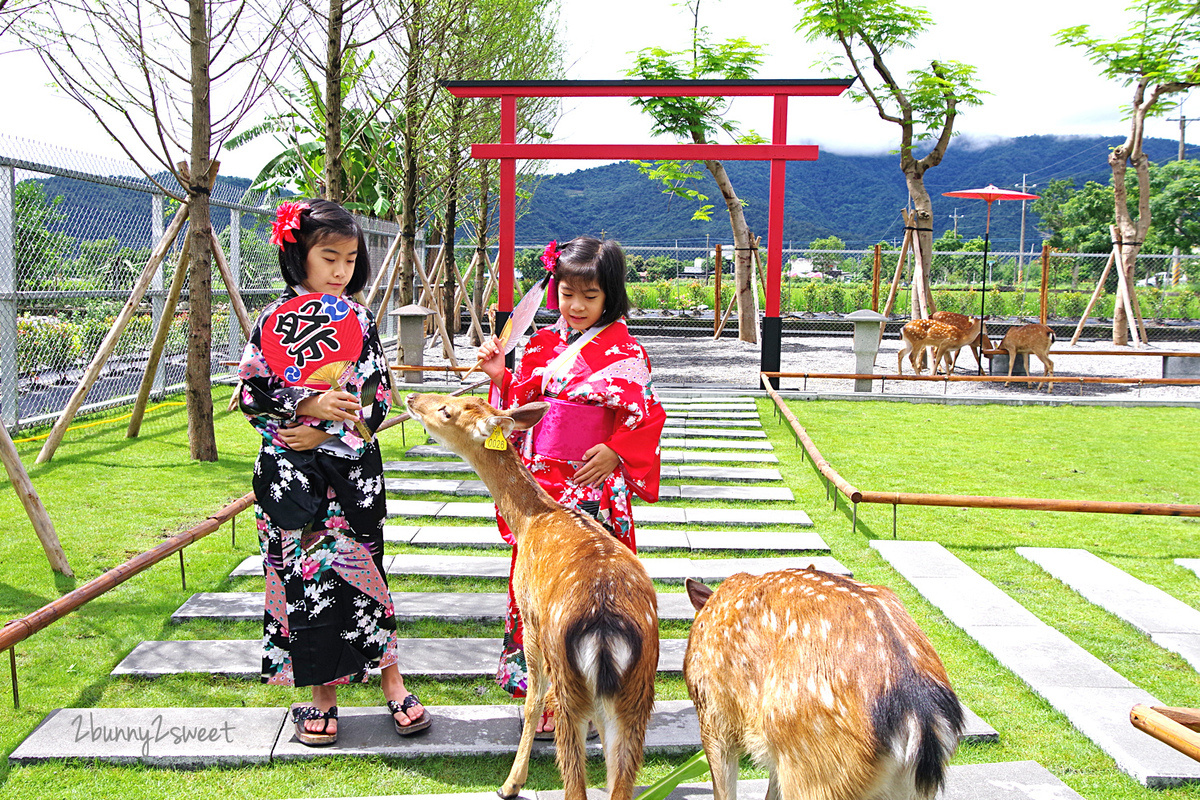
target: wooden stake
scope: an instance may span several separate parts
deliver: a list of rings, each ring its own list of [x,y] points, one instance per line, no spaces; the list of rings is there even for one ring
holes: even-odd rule
[[[912,231],[907,229],[907,226],[895,272],[891,283],[887,300],[882,314],[886,317],[890,317],[898,291],[899,284],[903,275],[903,268],[910,247],[912,243]],[[884,320],[880,327],[879,339],[881,343],[886,328],[887,320]]]
[[[152,253],[128,300],[101,344],[42,448],[36,460],[39,464],[49,462],[83,401],[115,347],[119,338],[141,302],[162,260],[188,217],[189,206],[185,203],[181,206]]]
[[[1133,707],[1130,712],[1130,721],[1133,726],[1195,760],[1200,760],[1200,735],[1186,726],[1172,719],[1155,708],[1139,704]]]
[[[457,368],[458,364],[454,354],[452,338],[447,333],[442,310],[435,307],[433,316],[436,328],[442,337],[444,354],[453,366]],[[426,286],[430,286],[429,279],[425,272],[422,268],[419,260],[414,260],[414,267],[420,271],[422,279]],[[430,290],[429,296],[431,298],[435,297]],[[425,298],[424,292],[421,299]]]
[[[52,522],[24,467],[17,450],[5,427],[0,424],[0,459],[3,463],[9,479],[23,505],[44,550],[52,570],[68,577],[74,576],[57,536]]]
[[[881,244],[876,244],[874,248],[873,258],[872,303],[871,307],[873,311],[878,312],[879,304],[879,293],[881,273]]]
[[[228,292],[232,309],[237,317],[245,338],[249,339],[253,330],[253,326],[241,296],[239,288],[234,280],[223,250],[214,231],[210,230],[212,251],[217,262],[218,268]]]
[[[384,275],[388,271],[388,266],[394,256],[398,257],[398,247],[402,239],[402,234],[398,232],[385,254],[383,261],[369,291],[364,304],[369,307],[374,298],[380,284]]]
[[[1087,318],[1102,293],[1107,276],[1113,264],[1116,255],[1114,246],[1113,250],[1110,254],[1094,291],[1082,315],[1070,343],[1073,347],[1077,342],[1080,336]]]
[[[737,301],[736,292],[731,298],[720,320],[720,322],[714,334],[714,340],[719,339],[728,318]]]
[[[132,412],[127,431],[127,438],[136,438],[139,434],[145,410],[174,316],[190,261],[190,245],[191,237],[185,237],[173,278],[155,334],[151,347],[149,358]]]
[[[1116,226],[1109,226],[1113,238],[1116,257],[1115,263],[1117,268],[1118,280],[1118,290],[1117,295],[1125,310],[1127,318],[1126,322],[1128,326],[1136,347],[1140,347],[1141,343],[1137,321],[1130,297],[1130,290],[1127,279],[1123,248]]]
[[[458,281],[459,289],[456,290],[453,304],[456,314],[460,301],[460,297],[465,294],[466,285],[462,275],[453,259],[448,260]],[[473,330],[478,334],[480,339],[482,339],[482,326],[479,319],[473,304],[469,302],[465,304],[468,310]]]
[[[718,314],[721,307],[721,283],[723,266],[722,247],[721,243],[715,244],[715,263],[716,269],[715,273],[714,294],[714,340],[719,337]]]

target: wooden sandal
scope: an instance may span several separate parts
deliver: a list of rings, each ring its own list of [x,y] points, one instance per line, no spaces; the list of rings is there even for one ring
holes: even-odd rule
[[[414,693],[408,693],[402,701],[398,703],[392,700],[387,700],[387,707],[391,713],[395,729],[397,734],[404,736],[429,728],[432,720],[427,709],[423,709],[422,716],[414,720],[410,719],[409,724],[402,726],[395,716],[397,714],[402,714],[406,716],[409,709],[417,705],[422,705],[419,699]]]
[[[332,733],[327,733],[329,720],[338,720],[338,711],[337,706],[333,706],[327,712],[322,712],[311,704],[292,704],[291,713],[295,729],[296,738],[303,744],[307,746],[327,746],[337,742],[338,735],[336,731]],[[321,731],[309,731],[305,729],[304,723],[309,720],[323,720],[323,725]]]

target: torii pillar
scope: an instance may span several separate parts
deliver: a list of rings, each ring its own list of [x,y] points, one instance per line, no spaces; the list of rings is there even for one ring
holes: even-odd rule
[[[496,324],[501,327],[512,310],[514,278],[516,178],[516,159],[586,160],[769,161],[771,165],[769,190],[766,304],[762,331],[760,371],[779,372],[781,347],[780,295],[786,162],[817,160],[817,146],[786,144],[788,98],[794,96],[839,96],[853,83],[853,79],[796,79],[792,80],[691,80],[503,81],[444,81],[442,85],[456,97],[501,99],[501,142],[472,144],[473,158],[500,160],[500,213],[498,239],[499,298]],[[554,97],[708,97],[759,96],[774,98],[772,140],[768,145],[672,144],[616,145],[520,144],[516,142],[518,98]],[[778,388],[778,378],[771,381]]]

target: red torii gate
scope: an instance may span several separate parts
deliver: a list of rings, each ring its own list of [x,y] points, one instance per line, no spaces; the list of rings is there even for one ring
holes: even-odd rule
[[[794,79],[790,80],[685,80],[444,81],[442,85],[457,98],[501,98],[501,135],[499,143],[473,143],[471,150],[472,158],[500,160],[500,215],[498,237],[498,263],[499,289],[497,325],[503,325],[512,309],[515,243],[516,159],[574,160],[720,160],[771,161],[769,190],[766,305],[763,323],[760,366],[762,371],[779,371],[781,344],[780,294],[786,164],[788,160],[809,161],[818,159],[817,146],[786,144],[787,98],[794,96],[839,96],[853,83],[853,79]],[[554,97],[706,97],[757,96],[774,98],[771,144],[760,145],[684,144],[607,145],[593,144],[521,144],[516,142],[517,98]]]

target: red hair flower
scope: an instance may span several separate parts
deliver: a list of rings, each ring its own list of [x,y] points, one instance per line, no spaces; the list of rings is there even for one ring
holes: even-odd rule
[[[282,250],[285,242],[296,243],[294,231],[300,228],[300,216],[303,211],[309,208],[308,204],[304,202],[285,201],[278,206],[276,218],[272,224],[272,230],[270,238],[271,244],[278,246]]]
[[[546,307],[550,310],[558,310],[556,270],[558,259],[563,251],[557,247],[557,240],[552,240],[546,247],[540,258],[544,267],[550,274],[546,296]]]
[[[553,275],[556,275],[556,268],[558,259],[561,254],[562,250],[557,247],[557,242],[553,240],[549,242],[540,258],[545,269]]]

